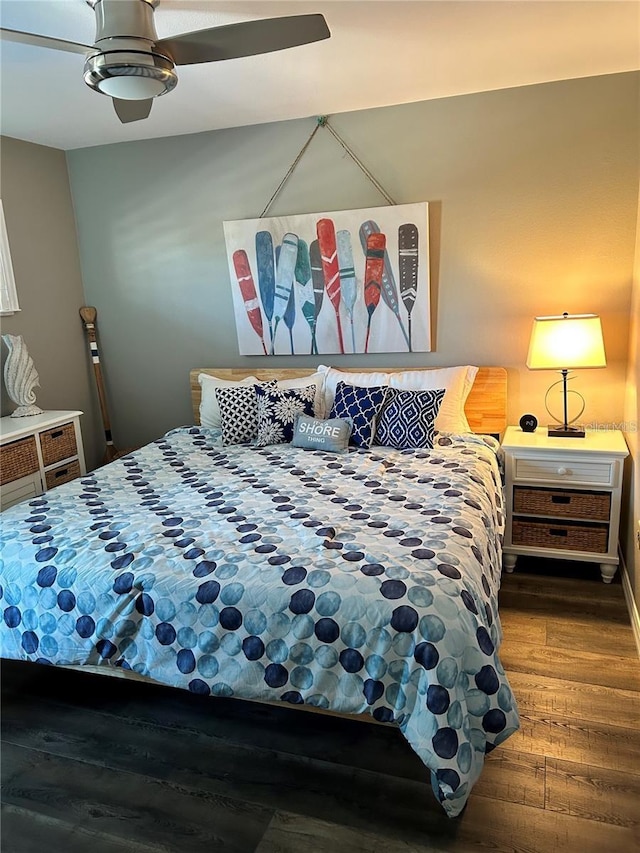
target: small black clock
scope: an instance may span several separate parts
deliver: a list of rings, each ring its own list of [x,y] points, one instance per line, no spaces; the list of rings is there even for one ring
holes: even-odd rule
[[[533,432],[536,430],[538,423],[537,419],[534,415],[530,414],[525,414],[520,418],[519,424],[523,432]]]

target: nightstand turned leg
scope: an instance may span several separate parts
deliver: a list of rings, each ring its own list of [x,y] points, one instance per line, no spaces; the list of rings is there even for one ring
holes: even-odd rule
[[[615,564],[601,563],[600,568],[602,580],[605,583],[610,584],[615,576],[617,570],[617,566]]]
[[[518,555],[510,554],[503,554],[503,563],[504,571],[511,574],[514,570],[516,565]]]

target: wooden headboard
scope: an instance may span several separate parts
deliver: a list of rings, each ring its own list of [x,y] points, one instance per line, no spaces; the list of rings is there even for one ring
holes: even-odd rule
[[[506,406],[507,374],[504,367],[480,367],[465,406],[465,412],[473,433],[500,434],[506,429]],[[239,381],[250,375],[256,376],[261,381],[277,380],[304,377],[313,372],[312,368],[303,368],[256,369],[248,368],[197,368],[190,371],[190,381],[194,419],[194,423],[199,423],[199,409],[201,397],[201,387],[198,381],[198,374],[203,373],[212,375],[231,381]],[[352,369],[362,372],[384,371],[390,373],[408,369],[421,369],[428,370],[432,368],[366,368],[358,367]]]

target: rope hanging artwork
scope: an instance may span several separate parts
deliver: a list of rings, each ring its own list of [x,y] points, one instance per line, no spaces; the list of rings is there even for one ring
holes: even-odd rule
[[[291,176],[310,145],[317,132],[322,128],[327,129],[367,178],[391,206],[397,204],[371,173],[358,158],[329,122],[329,116],[319,116],[316,121],[316,125],[305,143],[289,168],[278,186],[261,213],[260,218],[264,218]]]
[[[258,218],[223,222],[240,355],[303,355],[403,352],[428,352],[431,348],[428,226],[428,203],[397,204],[331,125],[327,116],[320,116]],[[385,205],[359,209],[266,216],[321,129],[326,129],[385,200]]]

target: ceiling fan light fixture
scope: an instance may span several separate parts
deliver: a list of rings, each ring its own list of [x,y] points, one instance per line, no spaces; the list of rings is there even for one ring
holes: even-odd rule
[[[165,94],[175,88],[178,81],[173,62],[165,57],[155,53],[124,51],[109,51],[90,56],[85,63],[84,74],[85,83],[91,88],[108,96],[124,100],[146,100]]]

